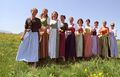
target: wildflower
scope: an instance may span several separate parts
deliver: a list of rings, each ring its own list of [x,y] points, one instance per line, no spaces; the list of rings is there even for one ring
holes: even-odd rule
[[[87,68],[86,67],[85,72],[87,72]]]
[[[99,74],[97,75],[102,76],[103,72],[99,72]]]
[[[92,74],[95,76],[96,76],[96,74]]]

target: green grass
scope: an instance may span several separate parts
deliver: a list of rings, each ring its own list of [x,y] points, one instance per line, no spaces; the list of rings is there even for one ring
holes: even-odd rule
[[[63,64],[57,64],[49,62],[48,63],[47,65],[43,67],[33,68],[27,65],[26,63],[22,62],[16,62],[15,60],[18,47],[20,43],[20,37],[19,35],[1,34],[0,35],[0,77],[119,77],[120,75],[120,60],[118,59],[104,59],[98,58],[92,59],[89,61],[80,60],[74,63],[72,62],[66,62],[68,63],[61,65]],[[120,41],[118,41],[119,49],[120,51]]]

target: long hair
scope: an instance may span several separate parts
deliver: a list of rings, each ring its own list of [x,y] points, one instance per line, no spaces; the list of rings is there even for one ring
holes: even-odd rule
[[[40,16],[41,19],[43,16],[43,12]],[[46,14],[45,18],[48,18],[48,14]],[[46,10],[47,12],[49,11],[45,8],[45,9],[42,10]]]
[[[58,13],[55,11],[54,10],[51,16],[52,21],[53,19],[53,14],[55,13],[57,15],[56,20],[58,17]]]

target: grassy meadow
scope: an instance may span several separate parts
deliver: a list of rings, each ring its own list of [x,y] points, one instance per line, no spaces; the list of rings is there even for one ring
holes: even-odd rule
[[[120,75],[120,59],[112,59],[114,58],[106,59],[102,59],[98,57],[90,60],[89,61],[83,60],[76,61],[75,63],[73,62],[67,62],[63,64],[57,64],[53,62],[48,62],[48,64],[44,66],[41,66],[37,68],[34,68],[30,66],[23,62],[17,62],[15,61],[16,55],[18,48],[18,47],[20,43],[20,36],[15,34],[0,34],[0,77],[119,77]],[[120,54],[120,41],[118,41],[119,51]]]

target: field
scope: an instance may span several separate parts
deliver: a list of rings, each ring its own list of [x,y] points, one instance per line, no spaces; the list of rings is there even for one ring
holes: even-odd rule
[[[18,47],[20,43],[20,37],[19,35],[11,34],[0,34],[0,77],[119,77],[120,75],[120,59],[115,59],[111,58],[107,59],[102,59],[98,57],[90,60],[89,61],[83,60],[76,61],[75,63],[73,62],[67,62],[63,64],[57,64],[53,62],[48,62],[48,64],[44,66],[41,66],[37,68],[34,68],[30,66],[23,62],[16,62],[15,60]],[[118,41],[119,51],[120,53],[120,41]]]

